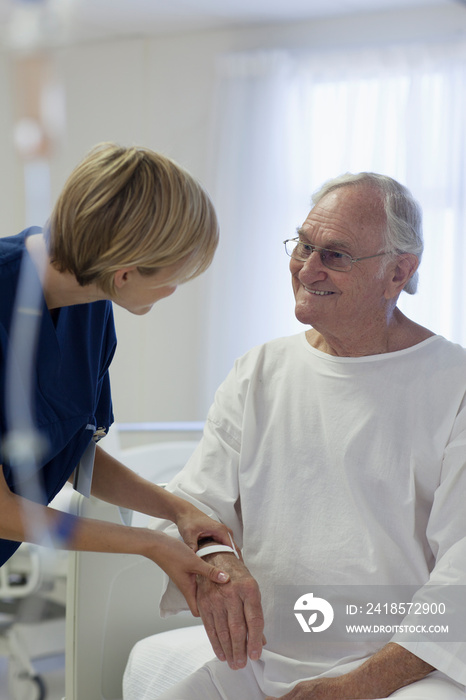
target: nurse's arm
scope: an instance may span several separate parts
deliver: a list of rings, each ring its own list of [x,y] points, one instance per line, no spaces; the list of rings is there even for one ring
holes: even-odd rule
[[[211,537],[217,541],[227,545],[231,545],[229,530],[222,524],[210,518],[187,501],[144,479],[131,470],[97,446],[92,483],[92,495],[121,507],[128,508],[145,514],[174,522],[177,526],[186,544],[196,551],[198,540],[207,537]]]
[[[218,583],[228,582],[229,578],[218,568],[210,565],[198,556],[182,542],[159,532],[64,514],[52,508],[34,503],[10,491],[3,474],[3,469],[0,464],[0,538],[21,542],[44,544],[44,532],[48,532],[55,546],[64,550],[110,553],[126,553],[143,555],[161,567],[175,583],[186,598],[193,615],[199,616],[196,600],[196,578],[198,574]]]

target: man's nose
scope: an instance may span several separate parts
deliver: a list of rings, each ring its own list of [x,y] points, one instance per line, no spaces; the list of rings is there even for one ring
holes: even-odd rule
[[[302,266],[298,276],[301,278],[306,278],[306,279],[310,276],[322,275],[327,275],[327,269],[323,263],[321,258],[320,251],[314,250],[305,261],[302,262]]]

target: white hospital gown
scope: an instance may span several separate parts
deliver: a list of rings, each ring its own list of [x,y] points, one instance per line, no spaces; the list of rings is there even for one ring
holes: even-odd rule
[[[421,601],[436,601],[435,583],[466,584],[466,351],[437,335],[403,351],[358,358],[333,357],[309,346],[304,333],[258,346],[239,360],[217,393],[207,421],[203,440],[184,470],[171,483],[169,488],[230,526],[243,551],[245,563],[261,587],[267,643],[260,660],[252,663],[257,682],[265,695],[282,696],[300,680],[325,675],[336,676],[352,670],[392,638],[460,684],[466,684],[466,645],[462,640],[410,642],[390,635],[382,641],[369,637],[352,645],[345,636],[324,645],[318,634],[284,636],[277,621],[277,605],[283,601],[281,594],[321,586],[408,585],[421,588],[416,597]],[[161,600],[163,616],[187,607],[176,588],[170,583]]]

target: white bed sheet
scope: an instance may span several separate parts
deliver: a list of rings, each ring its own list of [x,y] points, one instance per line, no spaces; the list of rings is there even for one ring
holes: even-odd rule
[[[154,635],[139,641],[132,649],[126,668],[123,680],[123,700],[154,700],[170,687],[200,667],[214,656],[211,645],[206,634],[203,625],[176,629]]]

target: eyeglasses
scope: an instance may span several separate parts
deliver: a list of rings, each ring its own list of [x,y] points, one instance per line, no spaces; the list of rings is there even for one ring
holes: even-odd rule
[[[356,258],[352,258],[349,254],[341,251],[324,248],[305,242],[297,238],[284,240],[286,253],[293,259],[305,262],[315,250],[320,256],[322,264],[329,269],[336,271],[350,271],[354,262],[358,262],[364,260],[381,256],[387,254],[387,252],[378,253],[374,255]]]

